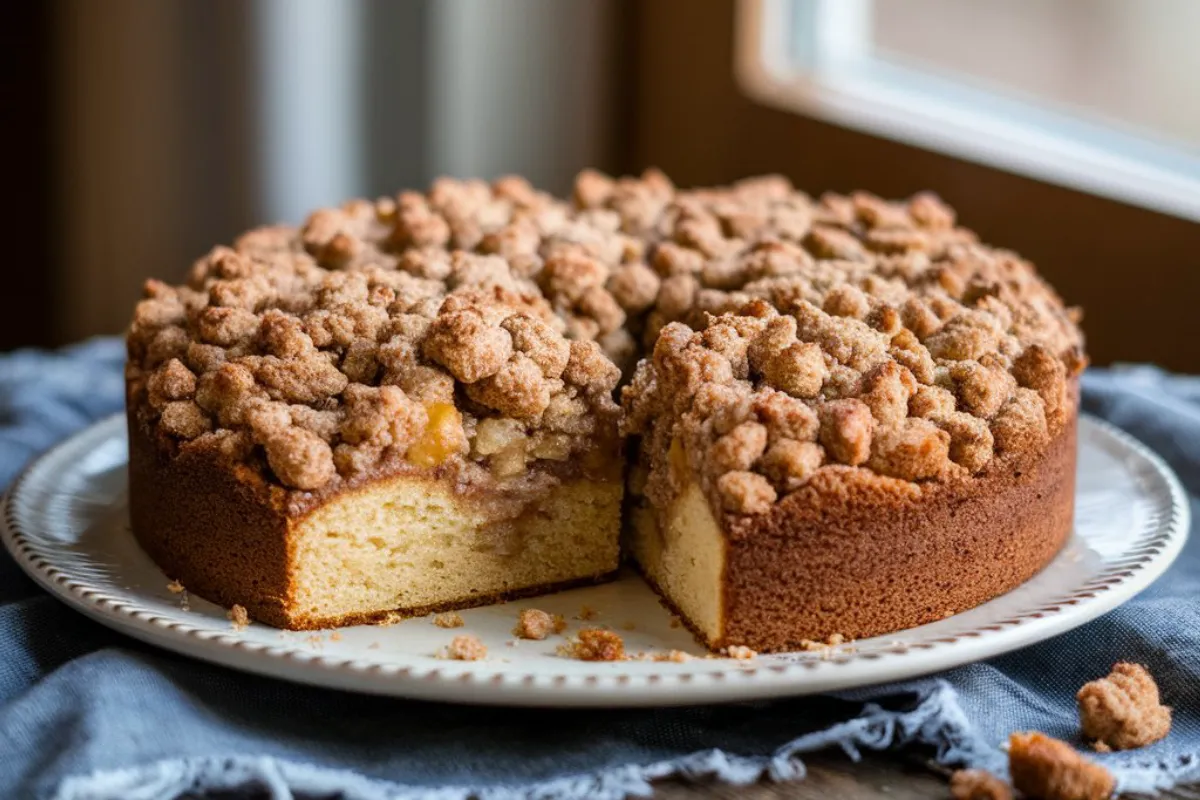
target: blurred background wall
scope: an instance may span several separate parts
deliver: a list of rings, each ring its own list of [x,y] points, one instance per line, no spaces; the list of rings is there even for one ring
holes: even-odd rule
[[[0,297],[0,348],[58,344],[122,329],[145,276],[179,279],[193,259],[257,222],[299,221],[310,208],[425,185],[438,174],[491,177],[519,172],[547,189],[562,193],[584,165],[622,173],[658,164],[681,185],[721,182],[760,172],[783,172],[811,193],[864,187],[894,197],[931,187],[957,206],[964,223],[1033,259],[1071,302],[1083,305],[1094,360],[1154,361],[1175,369],[1200,371],[1200,329],[1191,310],[1200,284],[1200,224],[943,155],[755,102],[740,88],[733,70],[739,13],[733,0],[50,0],[4,5],[2,92],[10,185],[9,250]],[[1097,8],[1122,2],[955,0],[876,0],[876,35],[883,46],[940,59],[942,64],[1022,89],[1044,85],[1067,96],[1106,101],[1089,61],[1104,61],[1138,24]],[[1197,124],[1200,78],[1173,82],[1179,62],[1112,92],[1118,112],[1177,127]],[[987,74],[988,64],[1004,64],[1005,47],[1054,23],[1076,48],[1037,67],[1033,56],[1013,59],[1021,68]],[[991,13],[995,56],[988,62],[972,47],[944,46],[954,25],[978,23]],[[1140,34],[1155,51],[1156,29]]]

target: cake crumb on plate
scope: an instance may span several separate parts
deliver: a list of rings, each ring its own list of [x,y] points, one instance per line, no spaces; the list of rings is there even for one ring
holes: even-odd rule
[[[476,636],[468,635],[461,635],[455,637],[444,649],[443,653],[438,657],[464,661],[474,661],[483,660],[487,655],[487,648]]]
[[[433,624],[440,628],[447,629],[459,628],[464,626],[465,622],[461,615],[456,612],[449,612],[435,615],[432,620]]]
[[[747,660],[754,659],[758,655],[756,651],[748,647],[740,645],[732,645],[722,650],[722,654],[730,658],[741,660]]]
[[[521,639],[543,640],[552,634],[559,634],[566,628],[566,619],[561,615],[548,613],[538,609],[525,609],[520,612],[517,626],[513,629],[513,634]]]
[[[167,584],[167,589],[173,594],[178,594],[186,591],[186,589],[182,583],[176,579]]]
[[[250,623],[250,619],[247,611],[241,604],[234,604],[227,612],[227,617],[231,622],[234,629],[239,631],[247,627]]]
[[[580,630],[578,638],[558,647],[557,651],[560,656],[586,661],[621,661],[626,659],[623,640],[620,635],[610,630],[592,628]]]

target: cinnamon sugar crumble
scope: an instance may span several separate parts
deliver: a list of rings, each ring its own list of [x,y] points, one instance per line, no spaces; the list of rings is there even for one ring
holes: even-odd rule
[[[239,631],[249,626],[251,621],[247,611],[243,606],[235,603],[227,612],[227,617],[231,622],[234,629]]]
[[[603,629],[584,629],[578,632],[577,638],[557,648],[558,654],[565,657],[586,661],[621,661],[626,659],[623,638],[614,631]]]
[[[950,787],[951,794],[954,800],[1012,800],[1013,795],[1010,787],[1002,780],[996,776],[983,770],[971,769],[955,771],[951,776]]]
[[[453,638],[449,645],[445,647],[439,657],[455,660],[472,661],[483,660],[487,655],[487,648],[477,637],[469,635],[461,635]]]
[[[456,612],[436,614],[433,618],[432,623],[440,628],[449,629],[462,627],[466,624],[461,615]]]
[[[1077,697],[1083,738],[1094,742],[1097,751],[1124,750],[1145,746],[1166,737],[1171,725],[1171,708],[1161,705],[1158,687],[1149,672],[1141,665],[1122,662],[1115,664],[1109,675],[1084,685],[1078,692]]]
[[[525,609],[520,612],[517,625],[513,632],[518,638],[534,640],[543,640],[552,634],[558,634],[565,630],[567,624],[565,619],[562,615],[549,613],[536,609]]]
[[[494,182],[439,180],[425,194],[413,192],[316,211],[299,227],[258,228],[198,260],[181,287],[148,280],[127,339],[131,407],[170,453],[209,452],[244,463],[295,493],[322,492],[378,469],[451,467],[467,482],[513,478],[533,464],[589,464],[588,454],[614,452],[618,434],[641,436],[646,496],[663,507],[693,477],[717,507],[734,516],[762,515],[824,470],[854,467],[900,481],[938,481],[977,474],[995,460],[1043,446],[1070,416],[1069,383],[1086,365],[1077,318],[1028,263],[1011,252],[983,246],[933,194],[892,203],[864,192],[811,199],[778,175],[751,179],[726,187],[682,190],[653,169],[639,177],[614,179],[589,170],[578,175],[571,201],[559,201],[510,176]],[[611,397],[624,369],[633,375],[618,407]]]
[[[1105,768],[1082,757],[1068,744],[1036,732],[1011,734],[1009,745],[1009,768],[1014,788],[1026,795],[1044,800],[1106,800],[1112,793],[1115,786],[1114,778]]]

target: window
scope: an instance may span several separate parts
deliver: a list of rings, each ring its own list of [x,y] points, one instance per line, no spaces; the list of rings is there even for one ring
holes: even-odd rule
[[[1200,50],[1193,42],[1200,25],[1200,4],[1192,0],[879,0],[740,0],[736,68],[743,89],[759,100],[878,135],[1190,219],[1200,220]]]

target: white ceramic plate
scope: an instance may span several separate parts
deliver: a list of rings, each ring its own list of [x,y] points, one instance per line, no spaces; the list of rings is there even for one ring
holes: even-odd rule
[[[445,631],[426,618],[412,619],[390,626],[358,626],[334,632],[285,632],[257,624],[236,631],[222,609],[198,597],[170,593],[167,579],[138,547],[128,529],[124,419],[113,417],[85,430],[36,461],[15,484],[5,503],[3,542],[25,570],[54,595],[101,623],[148,642],[198,658],[265,675],[340,689],[457,702],[539,706],[646,706],[717,702],[821,692],[908,678],[1000,654],[1072,629],[1129,599],[1159,576],[1179,553],[1188,531],[1188,505],[1177,479],[1156,455],[1123,433],[1095,420],[1081,419],[1076,531],[1063,552],[1039,575],[1012,592],[975,609],[932,624],[815,653],[778,654],[746,660],[707,658],[685,629],[671,627],[671,618],[636,575],[628,574],[611,584],[463,612],[465,628]],[[526,606],[563,614],[572,622],[567,634],[584,626],[608,625],[621,632],[629,652],[663,653],[676,648],[698,657],[682,663],[643,661],[588,664],[556,655],[562,637],[510,644],[517,611]],[[461,632],[477,635],[490,649],[486,661],[464,662],[437,659],[436,652]],[[589,623],[574,619],[585,605],[599,614]]]

